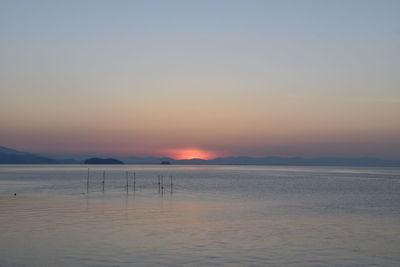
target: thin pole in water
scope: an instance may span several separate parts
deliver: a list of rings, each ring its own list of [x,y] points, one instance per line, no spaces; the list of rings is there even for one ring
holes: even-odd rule
[[[103,194],[105,190],[105,171],[103,171],[103,175],[102,188]]]
[[[160,177],[158,174],[158,191],[160,194]]]
[[[89,191],[89,179],[90,171],[88,167],[87,178],[87,194]]]
[[[134,190],[135,192],[136,180],[135,171],[134,173],[133,171],[134,184],[134,188],[133,186]]]
[[[170,176],[170,183],[171,181],[170,186],[170,192],[172,195],[173,189],[173,183],[172,176]]]
[[[126,171],[126,190],[128,194],[128,189],[129,185],[128,180],[128,171]]]
[[[163,181],[163,176],[161,176],[161,192],[163,193],[164,188]]]

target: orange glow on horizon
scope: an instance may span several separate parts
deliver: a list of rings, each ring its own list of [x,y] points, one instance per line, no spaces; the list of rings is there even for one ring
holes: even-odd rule
[[[198,149],[188,148],[190,149],[177,149],[168,151],[168,156],[178,160],[185,159],[194,159],[194,158],[207,160],[215,158],[216,156],[215,154],[209,151],[202,150]]]

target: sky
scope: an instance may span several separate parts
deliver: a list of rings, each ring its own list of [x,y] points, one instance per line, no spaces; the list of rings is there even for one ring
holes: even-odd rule
[[[0,145],[26,151],[55,154],[95,154],[210,158],[226,156],[288,156],[318,157],[322,156],[400,158],[400,1],[375,0],[293,1],[222,0],[206,1],[87,1],[36,1],[0,0]]]

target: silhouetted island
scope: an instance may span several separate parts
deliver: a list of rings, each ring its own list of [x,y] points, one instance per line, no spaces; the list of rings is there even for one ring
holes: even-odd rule
[[[85,159],[84,164],[125,164],[121,161],[116,159],[110,158],[90,158],[86,160]]]
[[[163,161],[159,164],[165,165],[169,165],[172,163],[169,161]]]

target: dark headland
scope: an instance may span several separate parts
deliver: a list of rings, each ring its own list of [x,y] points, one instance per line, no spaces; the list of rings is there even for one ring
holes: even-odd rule
[[[23,152],[9,148],[1,146],[0,147],[0,164],[54,164],[58,163],[57,161],[53,159],[48,157],[35,154],[26,152]]]

